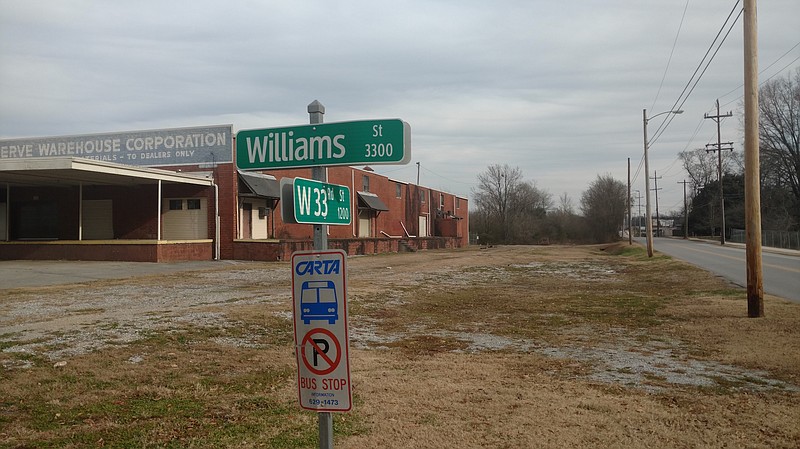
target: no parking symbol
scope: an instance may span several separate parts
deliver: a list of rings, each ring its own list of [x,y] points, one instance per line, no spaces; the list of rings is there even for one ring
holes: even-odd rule
[[[326,329],[321,328],[317,328],[308,332],[303,339],[301,345],[301,350],[302,360],[304,364],[313,374],[320,375],[325,375],[329,374],[335,370],[339,364],[342,355],[341,346],[334,334]]]

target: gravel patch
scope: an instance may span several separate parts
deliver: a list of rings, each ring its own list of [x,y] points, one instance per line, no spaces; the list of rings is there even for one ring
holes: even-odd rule
[[[0,307],[0,341],[3,353],[17,356],[2,358],[2,369],[26,369],[34,366],[36,357],[43,357],[51,362],[112,347],[125,346],[159,332],[167,332],[189,326],[218,329],[233,329],[241,324],[228,316],[228,309],[241,306],[263,306],[282,319],[291,320],[290,290],[291,276],[286,264],[266,268],[235,268],[170,275],[167,280],[120,282],[104,286],[71,286],[61,289],[18,291]],[[393,343],[419,335],[427,335],[463,343],[455,352],[474,353],[496,351],[537,354],[558,359],[575,360],[589,367],[585,379],[596,382],[614,384],[657,392],[676,386],[711,388],[719,385],[756,391],[779,389],[797,392],[799,387],[772,379],[767,372],[740,368],[711,361],[696,360],[688,355],[688,349],[678,341],[661,342],[638,338],[625,329],[612,329],[606,344],[548,346],[537,342],[485,333],[431,329],[423,323],[416,323],[401,332],[386,332],[380,319],[359,316],[350,320],[351,347],[368,350],[381,350]],[[388,267],[382,270],[381,290],[372,288],[353,297],[350,303],[372,310],[382,307],[397,310],[411,300],[399,286],[418,285],[424,289],[445,289],[477,284],[497,284],[509,278],[509,270],[527,270],[531,275],[607,281],[617,272],[614,267],[593,262],[547,263],[533,261],[502,266],[472,267],[462,270],[446,266],[433,271],[410,271],[401,273]],[[238,334],[209,338],[216,344],[239,348],[261,349],[265,347],[257,338]],[[594,330],[566,328],[564,333],[576,333],[573,342],[592,334]],[[137,354],[127,361],[133,364],[141,363],[146,356]]]

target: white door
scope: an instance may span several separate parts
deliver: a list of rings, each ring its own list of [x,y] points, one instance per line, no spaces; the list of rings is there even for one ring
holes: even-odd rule
[[[363,211],[359,211],[358,222],[359,223],[358,230],[358,236],[361,238],[367,238],[371,237],[371,228],[370,211],[366,210],[361,210]]]
[[[422,215],[420,216],[419,217],[419,225],[418,236],[421,237],[427,237],[428,235],[428,217],[423,215]]]

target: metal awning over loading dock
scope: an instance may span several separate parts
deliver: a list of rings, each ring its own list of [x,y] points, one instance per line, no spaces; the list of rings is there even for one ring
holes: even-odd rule
[[[130,195],[124,199],[124,207],[136,209],[140,215],[154,222],[157,229],[153,236],[131,239],[137,243],[161,243],[162,187],[167,186],[186,186],[215,188],[214,180],[200,174],[180,173],[157,169],[131,166],[82,158],[64,157],[49,158],[34,158],[15,160],[0,160],[0,191],[4,191],[4,195],[0,196],[0,239],[12,243],[32,243],[33,239],[18,238],[11,242],[17,220],[12,219],[17,212],[14,207],[15,203],[33,203],[49,192],[71,190],[73,199],[77,190],[77,201],[73,204],[57,204],[61,208],[69,211],[77,220],[77,232],[62,240],[71,240],[75,243],[85,243],[83,234],[84,212],[82,207],[85,189],[130,189]],[[136,196],[137,188],[143,187],[151,192],[157,188],[157,203]],[[75,228],[74,219],[64,223],[57,225]],[[112,257],[104,260],[127,260],[123,258]],[[116,240],[107,244],[121,244],[125,242]],[[52,215],[45,214],[44,219],[53,219]],[[5,253],[9,254],[13,251],[7,247]],[[97,244],[104,242],[90,242]]]
[[[0,185],[21,186],[68,186],[91,185],[130,185],[153,184],[164,182],[208,186],[213,186],[213,180],[191,175],[156,169],[130,166],[114,163],[97,161],[83,158],[56,157],[54,158],[35,158],[19,160],[6,160],[0,161]]]

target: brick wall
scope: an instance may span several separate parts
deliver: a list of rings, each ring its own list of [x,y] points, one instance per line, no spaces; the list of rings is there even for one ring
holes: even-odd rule
[[[372,238],[385,238],[381,231],[391,236],[407,237],[404,227],[410,235],[419,236],[418,217],[423,214],[429,216],[430,235],[437,236],[434,221],[440,206],[440,195],[444,195],[444,205],[440,210],[449,218],[460,217],[452,230],[449,226],[447,237],[458,237],[458,247],[468,245],[468,204],[467,199],[429,188],[396,181],[379,174],[350,167],[328,167],[328,183],[347,186],[351,193],[352,224],[344,226],[329,226],[328,239],[345,239],[358,237],[359,233],[357,192],[364,191],[364,177],[369,177],[369,192],[377,195],[389,209],[373,215],[371,234]],[[275,237],[281,239],[311,239],[313,231],[311,225],[295,225],[282,223],[279,211],[275,215]],[[299,177],[311,179],[311,169],[288,169],[284,170],[266,170],[261,172],[274,176],[278,179]],[[425,202],[420,202],[419,190],[424,191]],[[397,195],[399,185],[400,196]]]
[[[343,249],[349,256],[409,251],[457,248],[462,246],[459,238],[427,237],[429,238],[398,239],[378,238],[368,238],[328,239],[328,249]],[[234,254],[234,260],[256,260],[265,261],[290,260],[292,253],[298,251],[306,251],[314,249],[312,240],[300,239],[302,240],[250,241],[241,240],[233,242]]]

